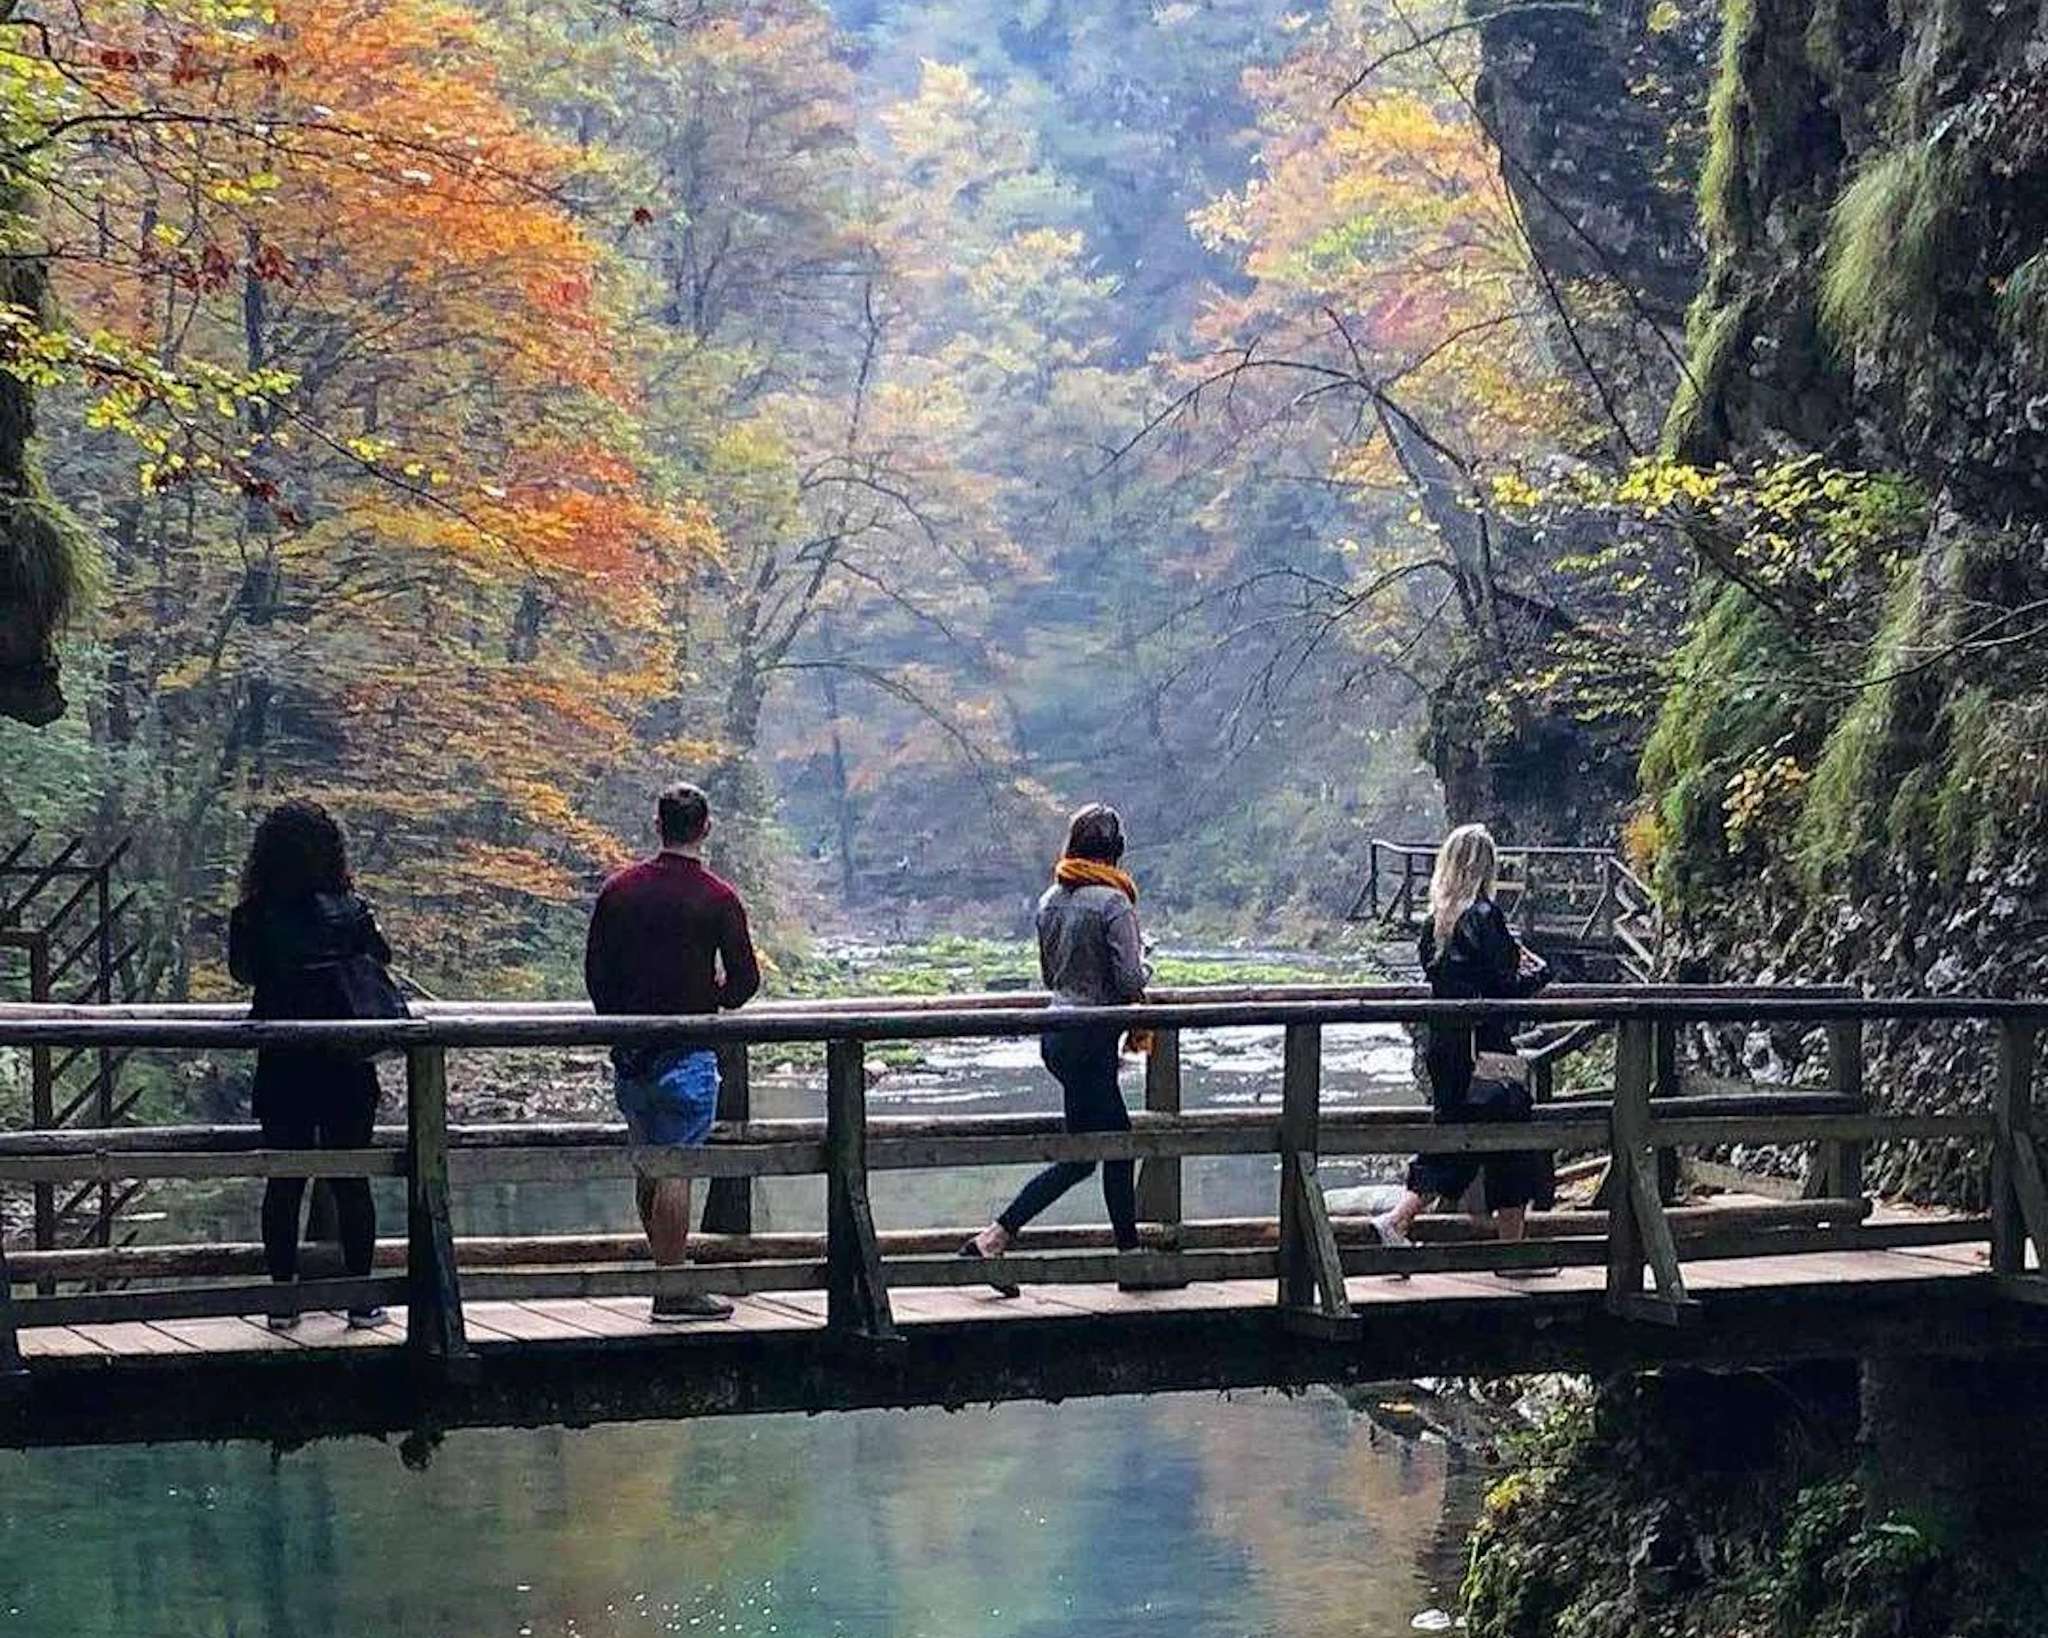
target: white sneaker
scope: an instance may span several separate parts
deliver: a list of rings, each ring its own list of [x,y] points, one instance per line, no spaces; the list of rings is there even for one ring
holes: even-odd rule
[[[1389,1212],[1370,1219],[1370,1223],[1381,1245],[1391,1247],[1408,1247],[1413,1245],[1412,1237],[1395,1225],[1393,1212]]]

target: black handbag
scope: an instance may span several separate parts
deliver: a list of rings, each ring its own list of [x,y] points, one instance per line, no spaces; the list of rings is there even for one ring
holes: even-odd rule
[[[1475,1078],[1468,1089],[1466,1102],[1470,1117],[1476,1121],[1513,1122],[1529,1120],[1533,1112],[1533,1100],[1527,1086],[1512,1081]]]
[[[371,954],[357,953],[334,961],[315,964],[306,969],[311,989],[325,991],[325,1004],[318,1013],[300,1014],[338,1020],[365,1021],[401,1021],[413,1016],[404,995],[386,967]],[[369,1060],[396,1050],[388,1047],[349,1047],[333,1048],[344,1056]]]

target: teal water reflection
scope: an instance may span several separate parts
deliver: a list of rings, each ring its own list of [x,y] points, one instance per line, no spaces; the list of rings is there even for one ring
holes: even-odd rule
[[[716,1635],[1170,1635],[1174,1638],[1381,1638],[1409,1631],[1416,1612],[1448,1601],[1470,1495],[1443,1448],[1395,1442],[1329,1394],[1103,1400],[966,1412],[869,1413],[450,1435],[426,1472],[405,1471],[394,1449],[369,1442],[322,1445],[280,1456],[250,1445],[0,1455],[0,1633],[167,1638],[566,1638],[661,1633]]]

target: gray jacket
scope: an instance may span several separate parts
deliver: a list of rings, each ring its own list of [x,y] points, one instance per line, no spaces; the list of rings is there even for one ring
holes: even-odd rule
[[[1112,887],[1092,885],[1070,888],[1054,883],[1040,899],[1037,918],[1042,977],[1057,1006],[1123,1005],[1139,1000],[1152,974],[1144,956],[1136,908],[1123,893]]]

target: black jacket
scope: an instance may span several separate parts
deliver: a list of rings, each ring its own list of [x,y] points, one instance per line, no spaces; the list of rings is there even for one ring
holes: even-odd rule
[[[245,901],[235,907],[230,920],[228,948],[230,975],[253,988],[252,1016],[267,1019],[337,1017],[332,992],[333,964],[363,954],[387,965],[392,953],[367,903],[358,895],[322,893],[286,902]]]
[[[1482,897],[1461,915],[1443,952],[1435,949],[1434,923],[1425,924],[1420,941],[1420,959],[1434,995],[1442,999],[1514,999],[1533,994],[1549,981],[1547,971],[1524,976],[1520,970],[1521,947],[1496,902]],[[1427,1065],[1437,1108],[1462,1104],[1470,1086],[1474,1045],[1472,1029],[1434,1026],[1430,1027]],[[1513,1052],[1514,1021],[1497,1017],[1477,1027],[1477,1050]]]

